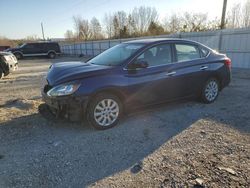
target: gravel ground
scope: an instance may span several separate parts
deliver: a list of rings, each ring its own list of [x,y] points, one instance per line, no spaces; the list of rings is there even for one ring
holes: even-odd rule
[[[117,127],[104,131],[97,131],[85,123],[71,123],[64,120],[52,121],[38,113],[38,107],[43,105],[40,96],[40,86],[43,78],[50,64],[59,61],[77,60],[69,58],[60,58],[53,61],[46,59],[29,59],[20,61],[20,67],[19,71],[0,81],[1,90],[0,95],[0,187],[118,187],[249,187],[250,183],[250,102],[250,70],[242,70],[238,69],[233,71],[233,80],[229,87],[224,89],[215,103],[207,105],[194,101],[185,101],[176,103],[166,104],[141,111],[132,113],[125,117]]]

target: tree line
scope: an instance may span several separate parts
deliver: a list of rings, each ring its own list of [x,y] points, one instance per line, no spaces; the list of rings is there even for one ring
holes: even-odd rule
[[[119,11],[112,13],[106,13],[101,22],[95,17],[89,20],[85,19],[81,16],[73,16],[74,30],[67,30],[65,34],[65,40],[74,42],[77,41],[90,40],[111,39],[135,37],[168,34],[180,32],[194,32],[214,30],[220,29],[220,19],[216,18],[212,20],[209,19],[207,14],[203,13],[193,13],[187,12],[181,13],[177,13],[167,16],[163,19],[159,19],[159,12],[153,7],[140,6],[142,7],[136,7],[129,13],[123,11]],[[250,0],[248,0],[243,3],[241,2],[234,4],[231,8],[227,10],[226,19],[226,28],[237,28],[250,27]],[[31,41],[41,40],[36,34],[19,40],[11,40],[3,36],[0,36],[0,45],[15,46],[24,42]]]
[[[106,38],[111,39],[135,37],[168,34],[179,32],[194,32],[214,30],[220,29],[220,19],[216,18],[211,21],[206,13],[195,13],[185,12],[181,14],[173,14],[161,20],[159,18],[159,14],[154,7],[148,7],[143,6],[134,8],[130,13],[123,11],[119,11],[112,13],[106,13],[101,23],[95,16],[91,20],[85,19],[81,16],[73,16],[74,30],[67,30],[65,34],[65,38],[70,41],[85,40],[97,40]],[[226,22],[226,28],[235,28],[250,27],[250,0],[248,0],[244,3],[236,3],[231,9],[227,11]]]

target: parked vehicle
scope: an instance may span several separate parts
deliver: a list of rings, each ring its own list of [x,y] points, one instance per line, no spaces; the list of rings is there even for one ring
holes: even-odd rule
[[[230,83],[231,75],[231,61],[225,54],[220,54],[201,44],[192,41],[177,39],[146,39],[127,42],[118,45],[105,51],[87,62],[71,62],[57,63],[52,65],[47,75],[46,84],[42,90],[43,98],[53,112],[73,120],[87,117],[88,121],[97,129],[106,129],[115,126],[123,113],[130,109],[180,99],[191,97],[198,96],[206,103],[211,103],[215,101],[220,91]]]
[[[0,46],[0,51],[3,51],[11,47],[9,46]]]
[[[33,56],[47,56],[50,58],[54,58],[61,53],[60,47],[58,43],[54,42],[33,42],[31,43],[26,43],[16,48],[10,48],[5,51],[10,52],[11,52],[15,55],[17,59],[20,59],[24,57]]]
[[[0,79],[1,79],[5,76],[6,76],[10,73],[14,71],[18,68],[18,62],[16,58],[12,53],[6,52],[0,52]]]

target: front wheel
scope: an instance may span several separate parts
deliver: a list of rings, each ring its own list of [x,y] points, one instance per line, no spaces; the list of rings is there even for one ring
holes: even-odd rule
[[[117,124],[122,113],[122,104],[120,100],[117,96],[111,94],[105,93],[101,93],[103,94],[99,94],[90,101],[90,103],[87,114],[89,123],[95,128],[97,129],[104,130],[113,127]]]
[[[209,79],[206,83],[204,87],[203,86],[202,94],[201,96],[204,103],[211,103],[215,101],[219,94],[219,83],[217,79],[211,78],[213,79]]]
[[[22,54],[18,52],[14,53],[14,54],[17,60],[18,59],[19,60],[23,58]]]

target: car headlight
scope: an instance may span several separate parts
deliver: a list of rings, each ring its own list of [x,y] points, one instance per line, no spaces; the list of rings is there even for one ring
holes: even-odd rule
[[[75,84],[75,83],[73,84],[64,84],[57,86],[53,88],[47,92],[47,95],[52,97],[63,96],[70,95],[72,94],[79,88],[80,84]]]

